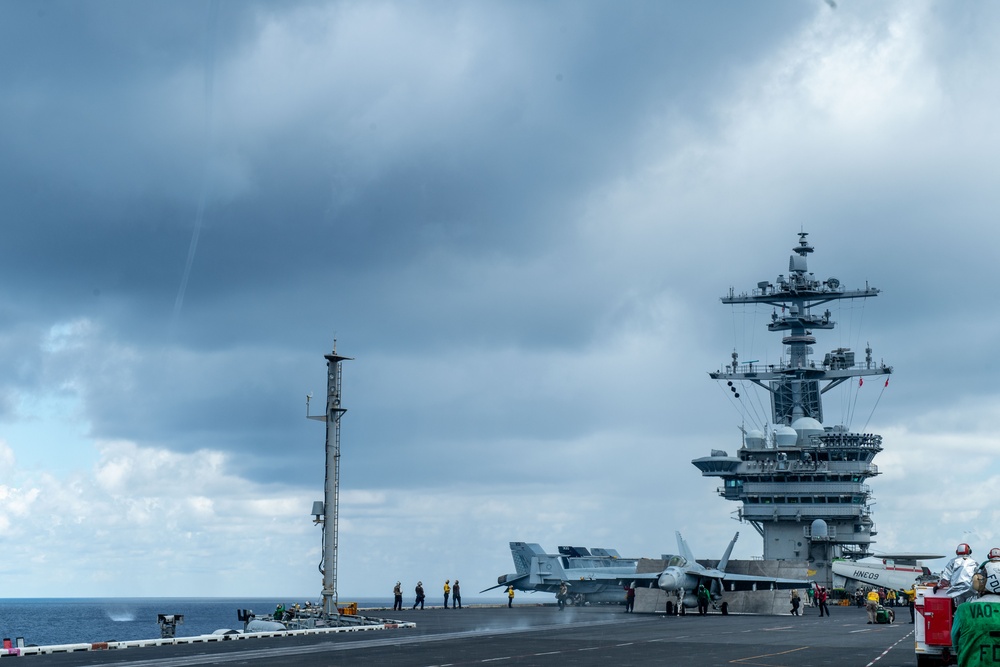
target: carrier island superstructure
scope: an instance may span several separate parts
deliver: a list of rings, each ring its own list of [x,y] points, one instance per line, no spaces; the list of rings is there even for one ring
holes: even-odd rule
[[[867,285],[862,289],[845,289],[835,277],[819,281],[807,268],[807,258],[813,251],[802,232],[790,258],[787,275],[779,275],[774,283],[762,280],[752,292],[737,294],[732,288],[722,303],[772,306],[768,331],[782,334],[783,353],[778,363],[742,362],[734,351],[731,362],[709,376],[727,384],[737,402],[740,390],[759,388],[770,394],[771,423],[759,428],[743,428],[743,442],[733,457],[721,449],[691,462],[706,476],[720,477],[724,484],[717,490],[723,498],[742,503],[736,518],[752,525],[762,537],[764,561],[807,560],[822,578],[828,578],[828,563],[838,556],[864,557],[870,555],[876,527],[871,516],[872,493],[867,481],[879,472],[872,459],[882,450],[881,435],[853,432],[845,425],[824,425],[823,394],[848,381],[860,387],[868,376],[889,376],[893,367],[874,362],[870,345],[859,364],[850,348],[835,348],[816,361],[812,358],[815,330],[832,330],[835,326],[830,310],[815,312],[829,302],[875,297],[880,291]],[[883,389],[888,383],[888,377],[875,380]]]

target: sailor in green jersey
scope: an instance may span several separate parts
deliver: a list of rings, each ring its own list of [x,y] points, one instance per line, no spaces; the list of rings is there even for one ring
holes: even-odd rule
[[[959,667],[976,667],[990,665],[1000,665],[1000,562],[988,561],[982,569],[982,596],[977,599],[958,605],[953,622],[951,636],[953,646],[957,653]]]

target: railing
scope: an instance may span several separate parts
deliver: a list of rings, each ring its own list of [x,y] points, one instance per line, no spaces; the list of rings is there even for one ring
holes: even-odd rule
[[[829,448],[850,448],[873,449],[881,449],[882,437],[876,434],[869,434],[832,432],[811,436],[813,440],[819,441],[819,446]]]
[[[892,368],[884,364],[877,365],[865,363],[856,363],[852,364],[840,363],[833,365],[828,365],[810,360],[806,365],[794,365],[783,359],[777,363],[750,363],[738,364],[734,367],[731,363],[725,365],[715,372],[715,374],[724,376],[766,373],[783,373],[788,371],[807,370],[830,372],[829,371],[863,371],[882,370],[890,373]],[[836,377],[843,375],[850,377],[851,373],[837,373]]]
[[[771,521],[779,519],[799,519],[804,521],[819,518],[829,518],[833,519],[849,517],[859,518],[865,515],[867,509],[866,505],[838,504],[825,504],[821,505],[803,504],[778,505],[770,504],[755,504],[751,505],[743,504],[741,517],[749,521]],[[808,519],[801,518],[802,513],[808,514]]]
[[[750,495],[768,494],[773,495],[779,494],[784,495],[808,495],[817,496],[840,495],[870,494],[872,489],[869,485],[858,482],[841,481],[833,482],[818,481],[808,482],[753,482],[745,481],[742,486],[743,493]]]

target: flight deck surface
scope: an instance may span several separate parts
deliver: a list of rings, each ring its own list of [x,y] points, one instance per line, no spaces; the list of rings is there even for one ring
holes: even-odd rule
[[[561,613],[555,606],[517,605],[513,607],[470,607],[459,610],[436,608],[394,613],[402,621],[415,621],[417,627],[327,635],[265,638],[119,650],[96,651],[23,657],[31,665],[115,665],[133,667],[169,667],[185,665],[271,665],[324,666],[337,664],[417,667],[498,664],[552,666],[570,663],[580,665],[697,665],[701,667],[742,665],[776,667],[862,666],[895,667],[916,665],[908,609],[897,609],[897,623],[890,625],[868,625],[865,610],[854,607],[832,607],[831,617],[819,618],[815,609],[807,608],[803,617],[711,614],[676,617],[648,614],[624,614],[621,607],[568,608]]]

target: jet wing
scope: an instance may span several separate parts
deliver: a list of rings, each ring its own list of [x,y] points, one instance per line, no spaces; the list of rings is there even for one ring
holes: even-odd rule
[[[593,577],[587,577],[591,581],[596,581],[624,586],[636,581],[637,584],[650,582],[655,584],[660,576],[660,572],[651,572],[649,573],[635,573],[623,575],[609,576],[605,577],[600,575]],[[568,578],[567,584],[572,586],[573,580]]]
[[[569,577],[563,580],[571,589],[575,584],[588,583],[593,583],[618,586],[624,586],[634,582],[641,587],[646,584],[652,584],[654,587],[660,575],[659,572],[619,574],[606,574],[589,570],[586,576],[582,576],[578,578]]]
[[[893,561],[895,565],[903,565],[916,566],[918,561],[934,560],[946,557],[943,555],[937,554],[915,553],[887,553],[885,554],[876,554],[874,558]]]
[[[738,591],[784,589],[804,588],[812,585],[812,581],[727,573],[716,569],[706,569],[688,568],[684,571],[691,576],[711,579],[720,581],[725,591]]]

